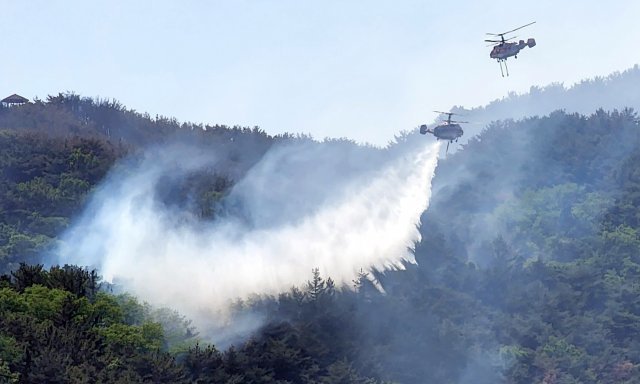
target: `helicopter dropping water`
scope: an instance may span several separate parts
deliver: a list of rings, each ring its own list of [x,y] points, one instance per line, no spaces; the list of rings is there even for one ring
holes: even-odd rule
[[[456,121],[451,119],[452,115],[459,115],[451,112],[447,112],[435,111],[434,112],[442,114],[448,115],[447,119],[440,124],[431,129],[428,128],[426,124],[420,125],[420,133],[424,135],[425,134],[430,133],[435,136],[439,140],[448,140],[447,144],[446,153],[448,153],[449,144],[455,141],[457,142],[458,138],[462,136],[465,133],[459,123],[469,123],[465,121]]]
[[[536,44],[535,39],[529,38],[526,42],[523,40],[519,40],[519,42],[510,42],[510,40],[516,39],[518,36],[509,37],[505,39],[505,35],[509,34],[523,28],[532,25],[536,21],[503,33],[487,33],[487,35],[496,36],[500,38],[499,40],[493,39],[486,39],[485,42],[489,42],[493,48],[490,53],[490,58],[495,59],[499,62],[502,76],[509,76],[508,68],[507,66],[506,59],[512,56],[517,59],[517,54],[525,47],[533,48]],[[505,71],[503,73],[502,64],[504,62]]]

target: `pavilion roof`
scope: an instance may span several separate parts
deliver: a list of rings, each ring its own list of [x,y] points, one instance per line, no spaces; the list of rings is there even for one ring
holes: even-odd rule
[[[19,95],[15,94],[12,95],[7,97],[1,100],[0,102],[4,103],[15,104],[25,103],[29,101],[28,99]]]

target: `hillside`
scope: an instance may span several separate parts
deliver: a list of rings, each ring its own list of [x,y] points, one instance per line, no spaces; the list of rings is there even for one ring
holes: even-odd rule
[[[640,128],[634,110],[606,111],[595,109],[585,115],[556,111],[546,116],[495,122],[453,155],[440,161],[434,178],[432,203],[422,217],[422,240],[415,248],[416,265],[407,265],[407,270],[374,274],[387,293],[377,292],[364,272],[354,283],[355,291],[342,290],[327,276],[309,270],[309,283],[275,297],[260,296],[238,305],[237,311],[261,314],[267,321],[260,331],[248,340],[222,352],[210,346],[195,345],[196,333],[179,314],[162,317],[130,296],[98,291],[96,273],[69,266],[62,268],[17,267],[21,260],[33,265],[82,209],[88,193],[102,181],[116,162],[128,155],[136,161],[136,149],[184,135],[209,149],[223,147],[229,161],[219,168],[178,183],[168,196],[179,203],[201,195],[193,211],[206,220],[215,220],[218,203],[242,173],[247,172],[276,140],[303,140],[307,138],[272,138],[258,130],[220,127],[204,131],[107,105],[105,115],[91,115],[100,103],[78,97],[80,109],[66,99],[77,100],[74,95],[0,112],[0,168],[2,172],[0,271],[15,271],[0,280],[0,375],[15,382],[32,382],[55,375],[63,382],[144,382],[369,383],[386,380],[401,383],[636,383],[640,378],[640,287],[639,189]],[[425,138],[408,135],[398,141]]]
[[[544,86],[532,86],[528,92],[520,93],[513,92],[502,98],[494,100],[485,105],[472,108],[466,108],[462,106],[454,106],[450,111],[464,115],[464,120],[469,120],[470,124],[465,125],[465,136],[461,139],[464,144],[474,136],[481,133],[484,127],[496,121],[513,119],[517,120],[534,116],[545,116],[557,110],[563,110],[568,113],[576,113],[588,115],[599,109],[607,111],[620,110],[628,108],[640,109],[640,97],[636,91],[640,85],[640,67],[637,65],[621,72],[616,72],[606,76],[601,76],[583,80],[575,84],[568,85],[560,83],[555,83]]]
[[[465,360],[465,367],[453,369],[471,382],[496,382],[503,373],[505,382],[634,382],[638,377],[638,356],[634,351],[638,329],[634,327],[640,309],[636,302],[639,275],[637,209],[635,173],[640,140],[637,115],[631,110],[610,113],[600,110],[588,116],[555,112],[548,116],[496,123],[465,145],[464,149],[440,163],[433,182],[434,196],[429,210],[423,215],[422,240],[416,250],[417,267],[411,284],[406,285],[407,275],[390,276],[387,284],[398,284],[398,297],[392,300],[395,314],[390,324],[404,324],[398,330],[407,337],[396,348],[405,352],[424,331],[424,318],[431,325],[451,330],[452,334],[444,337],[448,349],[453,347],[464,357],[446,361],[458,363]],[[415,316],[415,298],[424,304],[424,314]],[[399,362],[398,367],[404,372],[420,364]],[[417,351],[430,349],[427,345],[416,345]],[[417,376],[402,382],[420,382]],[[398,302],[408,304],[400,311],[397,307]]]
[[[74,217],[81,212],[87,194],[104,179],[116,162],[128,156],[135,158],[143,149],[171,141],[178,141],[208,148],[224,153],[225,159],[219,170],[211,170],[180,192],[185,196],[194,192],[204,199],[206,194],[205,186],[220,190],[232,179],[237,179],[265,153],[274,141],[291,139],[285,136],[272,138],[257,128],[250,128],[180,124],[174,119],[159,117],[153,118],[127,109],[115,101],[82,98],[74,94],[60,94],[41,101],[12,107],[0,106],[0,174],[2,178],[0,182],[0,272],[7,272],[17,267],[20,262],[34,263],[39,261],[39,256],[52,245],[52,240],[69,226]],[[205,216],[208,208],[203,206]]]
[[[188,139],[207,142],[211,144],[223,144],[236,139],[252,140],[256,142],[271,140],[259,127],[229,127],[222,125],[208,125],[189,123],[179,123],[176,119],[163,116],[152,117],[147,114],[128,109],[116,100],[85,98],[73,93],[61,93],[55,96],[49,96],[44,100],[37,99],[32,103],[9,107],[4,105],[0,106],[0,129],[24,132],[36,132],[52,137],[64,138],[74,136],[102,139],[132,147],[146,146],[174,139]]]

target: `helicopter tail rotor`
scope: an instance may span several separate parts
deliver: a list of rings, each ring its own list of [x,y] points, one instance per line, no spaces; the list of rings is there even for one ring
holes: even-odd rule
[[[536,44],[536,42],[534,38],[529,38],[526,43],[529,48],[533,48]]]

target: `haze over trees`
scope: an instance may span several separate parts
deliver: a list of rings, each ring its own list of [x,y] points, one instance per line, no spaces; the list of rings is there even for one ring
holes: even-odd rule
[[[433,198],[419,228],[423,238],[414,251],[418,265],[407,265],[407,270],[380,274],[362,272],[351,290],[343,290],[319,270],[309,271],[309,283],[274,297],[260,297],[238,304],[239,309],[263,313],[267,321],[257,334],[223,352],[203,341],[187,319],[170,310],[153,308],[128,295],[112,293],[96,272],[80,266],[41,267],[42,257],[81,211],[87,197],[119,159],[135,155],[138,148],[171,140],[185,140],[226,150],[228,160],[221,169],[194,175],[166,196],[178,205],[189,196],[200,196],[192,210],[204,220],[215,220],[216,204],[242,174],[278,140],[310,140],[303,137],[271,137],[258,128],[204,126],[131,112],[115,101],[96,101],[68,93],[23,106],[0,109],[0,173],[0,282],[0,382],[68,382],[369,383],[385,381],[403,383],[637,383],[640,379],[640,208],[640,131],[637,114],[631,109],[607,111],[594,108],[582,114],[555,111],[546,116],[494,122],[456,153],[440,161],[433,183]],[[387,293],[381,294],[369,281],[374,274]],[[400,139],[425,139],[408,135]]]
[[[627,70],[593,78],[583,80],[575,84],[568,85],[561,83],[553,83],[546,86],[531,86],[528,92],[520,94],[512,92],[505,97],[493,101],[483,106],[468,108],[461,106],[454,107],[451,111],[462,114],[471,123],[465,125],[465,136],[461,139],[464,142],[482,131],[484,127],[494,121],[547,115],[557,110],[563,110],[569,113],[578,113],[588,115],[601,108],[606,110],[623,109],[627,106],[636,110],[640,109],[640,96],[636,90],[640,85],[640,66],[636,65]]]

